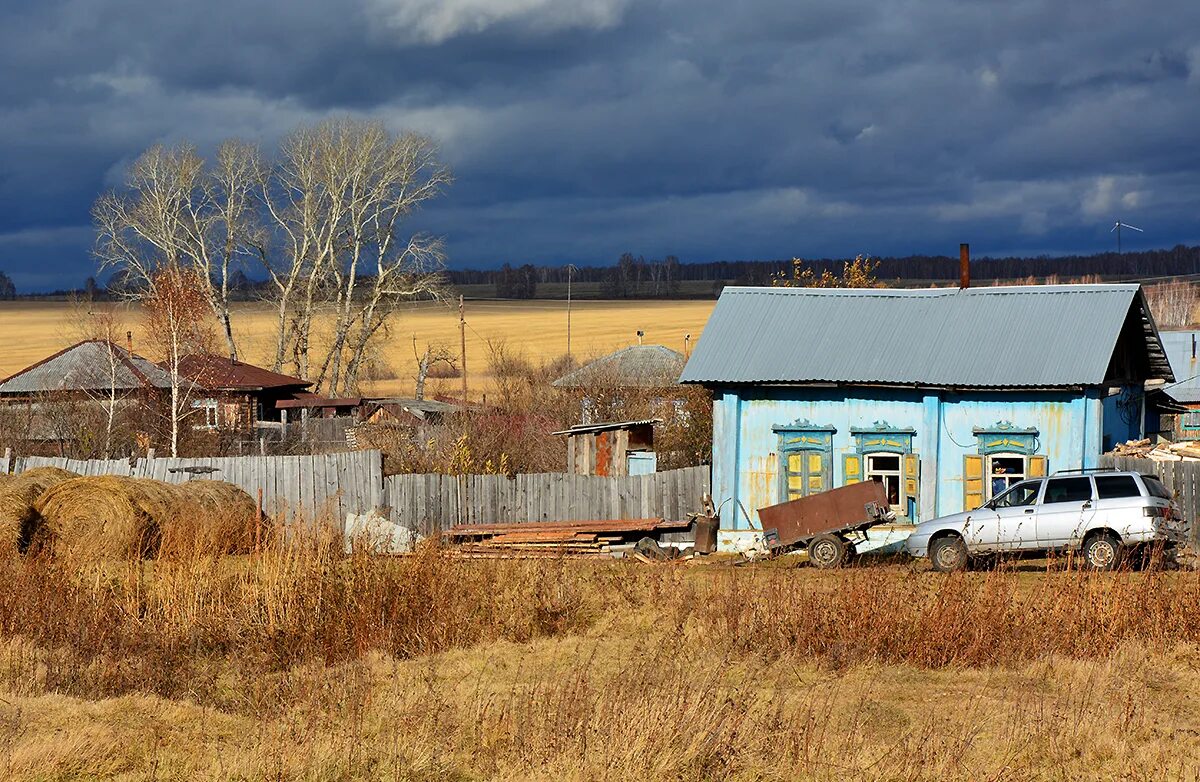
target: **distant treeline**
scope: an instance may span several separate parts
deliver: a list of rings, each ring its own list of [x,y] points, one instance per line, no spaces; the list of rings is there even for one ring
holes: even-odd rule
[[[553,296],[563,296],[568,280],[591,289],[585,294],[592,298],[663,298],[716,296],[725,284],[769,285],[774,277],[791,269],[791,259],[684,263],[674,256],[654,260],[626,253],[613,266],[521,265],[506,264],[496,269],[447,270],[446,279],[453,286],[495,286],[487,295],[501,298],[530,299],[550,292],[538,287],[554,285]],[[1068,256],[972,258],[972,280],[981,281],[1059,278],[1062,282],[1094,277],[1113,280],[1163,278],[1200,274],[1200,248],[1178,245],[1170,249]],[[884,283],[936,284],[957,282],[959,275],[959,259],[955,256],[878,257],[877,277]],[[238,299],[259,299],[267,284],[238,271],[232,273],[230,284]],[[90,277],[83,289],[40,294],[33,298],[84,294],[99,297],[119,292],[125,287],[120,279],[109,280],[107,291]],[[826,269],[839,274],[847,259],[825,259],[805,260],[818,276]],[[18,295],[10,279],[0,271],[0,300]]]
[[[604,298],[664,298],[716,294],[724,284],[769,285],[774,277],[791,269],[791,259],[682,263],[672,255],[660,260],[624,254],[614,266],[536,266],[527,264],[515,269],[507,264],[496,270],[453,270],[446,273],[452,285],[495,285],[500,298],[534,298],[538,285],[576,283],[598,284]],[[972,259],[972,278],[978,281],[1058,278],[1064,281],[1094,276],[1106,279],[1171,277],[1185,275],[1200,275],[1200,247],[1178,246],[1165,250],[1048,257],[979,257]],[[955,256],[878,257],[877,277],[883,282],[915,283],[958,282],[960,260]],[[825,269],[839,274],[847,259],[825,259],[805,260],[818,277]],[[684,292],[681,283],[691,283]],[[712,286],[696,286],[707,281]]]

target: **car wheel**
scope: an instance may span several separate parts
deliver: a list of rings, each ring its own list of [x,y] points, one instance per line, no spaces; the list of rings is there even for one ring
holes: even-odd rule
[[[965,542],[960,537],[952,536],[937,539],[930,545],[929,556],[934,571],[941,572],[951,572],[964,569],[968,565],[969,555]]]
[[[847,558],[847,545],[840,537],[830,534],[822,534],[814,537],[808,544],[808,555],[810,563],[816,567],[824,569],[839,567]]]
[[[1081,552],[1084,560],[1090,569],[1101,571],[1108,571],[1116,569],[1120,563],[1121,555],[1121,543],[1112,533],[1100,533],[1089,538],[1084,544]]]

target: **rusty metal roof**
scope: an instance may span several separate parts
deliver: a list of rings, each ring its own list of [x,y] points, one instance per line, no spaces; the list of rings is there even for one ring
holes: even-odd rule
[[[1002,388],[1060,387],[1104,384],[1122,331],[1143,346],[1149,378],[1174,379],[1140,287],[1134,283],[925,289],[837,289],[738,287],[725,288],[681,377],[681,382],[711,384],[768,383],[799,384],[825,383]]]
[[[282,374],[240,361],[234,361],[227,357],[207,354],[196,354],[183,357],[180,361],[180,373],[206,389],[244,391],[286,387],[309,387],[311,383],[300,378]]]
[[[87,340],[70,346],[22,370],[0,383],[0,395],[26,395],[51,392],[96,392],[109,390],[128,391],[140,389],[167,389],[172,385],[169,374],[150,361],[115,344],[101,340]]]

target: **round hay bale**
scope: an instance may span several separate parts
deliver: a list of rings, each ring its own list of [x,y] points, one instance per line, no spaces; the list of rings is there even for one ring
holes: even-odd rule
[[[215,555],[245,553],[253,550],[256,540],[256,525],[260,522],[256,501],[242,489],[229,483],[213,480],[192,480],[174,487],[179,493],[178,504],[168,523],[163,526],[162,551],[164,555],[200,554]]]
[[[5,476],[6,480],[0,483],[0,552],[18,551],[23,553],[29,548],[36,531],[38,517],[33,507],[37,499],[49,488],[77,476],[75,473],[55,467],[39,467],[14,476]]]
[[[55,555],[78,561],[121,559],[129,560],[153,556],[157,551],[162,526],[171,516],[180,501],[180,493],[176,487],[154,480],[116,476],[75,477],[48,489],[34,504],[42,529]]]

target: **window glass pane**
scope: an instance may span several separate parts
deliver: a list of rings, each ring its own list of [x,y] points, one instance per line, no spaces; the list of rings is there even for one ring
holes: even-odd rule
[[[1017,484],[1017,485],[996,499],[995,507],[1013,507],[1031,505],[1036,501],[1041,482],[1032,481]]]
[[[1095,480],[1098,499],[1104,499],[1138,497],[1142,494],[1133,476],[1123,475],[1115,476],[1095,476]]]
[[[1047,504],[1063,502],[1080,502],[1091,498],[1091,480],[1086,477],[1074,477],[1052,479],[1048,481],[1045,497],[1043,503]]]
[[[882,454],[870,456],[872,470],[885,470],[898,471],[900,467],[900,458],[898,455]]]
[[[1169,489],[1156,476],[1142,476],[1143,480],[1148,490],[1153,496],[1164,499],[1172,499],[1172,495]]]

